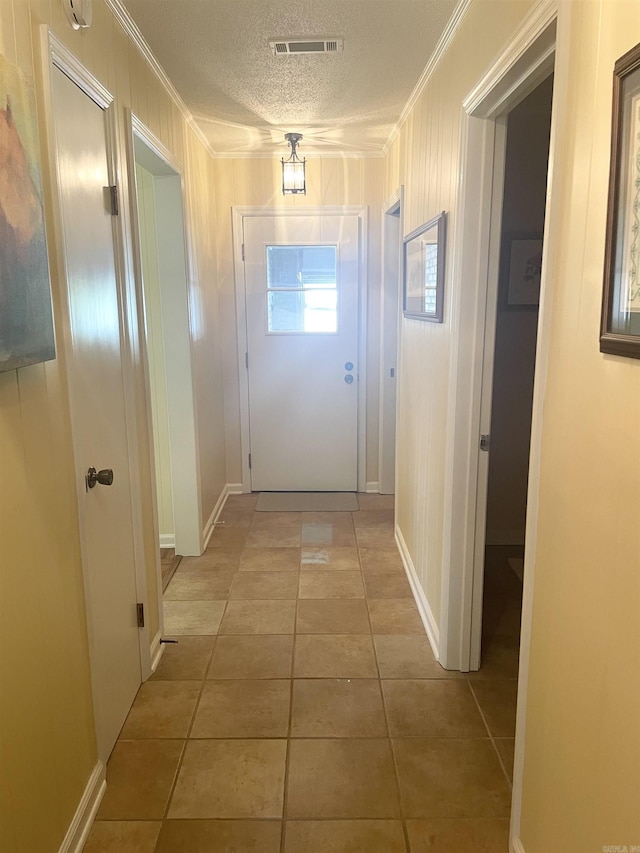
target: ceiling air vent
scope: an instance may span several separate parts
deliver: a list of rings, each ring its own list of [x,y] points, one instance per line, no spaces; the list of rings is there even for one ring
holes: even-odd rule
[[[278,39],[270,40],[269,43],[272,53],[277,56],[293,55],[314,53],[315,54],[339,53],[343,51],[343,38],[316,38],[300,38]]]

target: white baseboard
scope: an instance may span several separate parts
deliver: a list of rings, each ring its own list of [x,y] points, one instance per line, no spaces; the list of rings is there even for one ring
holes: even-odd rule
[[[374,493],[376,494],[380,492],[380,486],[378,480],[373,482],[367,482],[365,485],[365,492],[369,494],[370,493]]]
[[[151,668],[152,674],[156,670],[164,651],[165,646],[161,642],[161,632],[158,631],[153,640],[150,648]]]
[[[159,548],[175,548],[175,534],[159,534]]]
[[[225,484],[220,495],[208,520],[203,531],[203,537],[204,549],[206,549],[214,530],[217,520],[223,509],[227,499],[230,494],[242,494],[242,484]]]
[[[403,564],[428,638],[436,660],[439,660],[439,628],[434,617],[424,591],[418,577],[409,552],[400,530],[396,525],[395,537]]]
[[[512,838],[511,841],[511,847],[512,853],[526,853],[524,846],[519,838]]]
[[[485,541],[485,546],[524,546],[525,538],[525,530],[493,530],[487,529]]]
[[[106,789],[106,770],[103,763],[98,761],[87,783],[86,787],[64,839],[59,849],[59,853],[81,853],[90,831],[96,814]]]

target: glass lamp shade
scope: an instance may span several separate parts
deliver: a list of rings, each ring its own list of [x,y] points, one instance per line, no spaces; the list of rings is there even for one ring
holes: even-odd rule
[[[291,159],[282,162],[282,188],[283,194],[306,194],[305,171],[305,160],[298,160],[294,152]]]

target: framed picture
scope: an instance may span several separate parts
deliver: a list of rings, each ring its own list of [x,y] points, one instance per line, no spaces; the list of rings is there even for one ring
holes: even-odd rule
[[[404,270],[403,291],[403,312],[405,317],[440,323],[443,322],[445,246],[446,240],[446,215],[444,211],[410,233],[403,241],[403,266]]]
[[[613,80],[612,138],[606,235],[604,279],[600,336],[600,351],[640,359],[640,44],[615,62]]]
[[[0,56],[0,373],[55,358],[55,348],[41,183],[35,97],[32,80],[24,75],[18,68]]]
[[[507,246],[507,272],[506,303],[507,307],[534,307],[539,305],[543,241],[541,235],[528,235],[523,237],[512,237]]]

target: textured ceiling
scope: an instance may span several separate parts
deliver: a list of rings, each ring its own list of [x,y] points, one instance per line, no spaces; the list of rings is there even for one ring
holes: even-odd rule
[[[214,151],[222,154],[272,152],[284,149],[283,133],[290,131],[304,133],[301,152],[381,152],[401,114],[457,4],[457,0],[209,0],[121,0],[126,9],[204,133]],[[310,37],[344,37],[344,53],[274,57],[269,46],[270,38]]]

